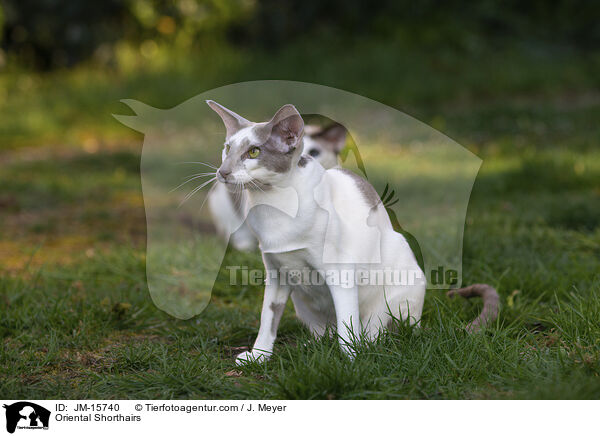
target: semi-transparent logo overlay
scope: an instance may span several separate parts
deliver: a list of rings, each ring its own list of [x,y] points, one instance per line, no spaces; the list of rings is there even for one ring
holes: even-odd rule
[[[227,286],[245,286],[268,280],[286,280],[288,284],[308,285],[331,281],[343,283],[407,283],[426,279],[428,289],[450,289],[462,284],[462,246],[465,218],[471,190],[482,161],[474,154],[433,128],[393,108],[361,96],[327,86],[291,81],[256,81],[229,85],[205,92],[171,109],[161,110],[133,100],[123,100],[137,115],[114,115],[121,123],[145,134],[141,162],[142,185],[147,224],[147,245],[146,266],[148,285],[154,303],[161,309],[178,318],[186,319],[201,313],[209,302],[217,276]],[[211,203],[218,203],[219,182],[214,174],[221,164],[225,139],[225,128],[221,119],[207,104],[206,100],[212,100],[254,122],[266,122],[282,105],[293,104],[303,117],[307,135],[316,123],[321,129],[332,123],[343,126],[348,134],[337,158],[339,165],[366,179],[375,188],[394,231],[403,234],[423,271],[389,271],[380,253],[371,253],[360,259],[345,259],[334,247],[340,241],[324,239],[323,265],[332,265],[322,271],[262,271],[255,269],[261,252],[249,240],[238,243],[248,252],[241,257],[225,255],[235,250],[230,242],[250,211],[245,209],[238,219],[222,219],[211,212]],[[385,245],[384,232],[376,226],[368,226],[368,238],[382,238],[381,245]],[[243,186],[228,193],[233,204],[243,203]],[[349,214],[348,208],[338,212],[328,204],[320,204],[324,212]],[[288,215],[292,226],[298,207],[281,211]],[[257,259],[252,266],[238,264],[240,259]],[[353,217],[368,222],[370,216]],[[227,263],[229,258],[237,259],[236,263]],[[316,190],[320,181],[314,181]]]

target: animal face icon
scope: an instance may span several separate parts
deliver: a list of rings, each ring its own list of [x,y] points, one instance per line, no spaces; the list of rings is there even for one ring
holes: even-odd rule
[[[10,405],[4,405],[6,417],[6,428],[9,433],[14,433],[17,427],[49,428],[50,411],[34,403],[28,402],[18,402]]]

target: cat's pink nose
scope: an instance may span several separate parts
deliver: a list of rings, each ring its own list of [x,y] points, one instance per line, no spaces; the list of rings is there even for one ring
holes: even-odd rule
[[[231,170],[229,170],[221,168],[221,169],[218,170],[218,174],[224,179],[231,174]]]

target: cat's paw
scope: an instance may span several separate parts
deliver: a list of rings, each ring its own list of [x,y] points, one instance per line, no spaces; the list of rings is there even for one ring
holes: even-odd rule
[[[253,350],[251,351],[246,351],[237,355],[235,362],[237,366],[242,366],[247,364],[251,362],[256,362],[261,363],[265,361],[270,357],[271,353],[265,351]]]

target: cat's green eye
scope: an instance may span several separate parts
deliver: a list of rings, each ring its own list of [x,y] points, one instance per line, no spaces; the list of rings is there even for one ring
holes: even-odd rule
[[[225,148],[226,154],[229,154],[231,147],[229,144],[225,144]]]
[[[248,152],[248,154],[249,158],[254,159],[258,157],[260,153],[260,148],[256,147],[252,147]]]

